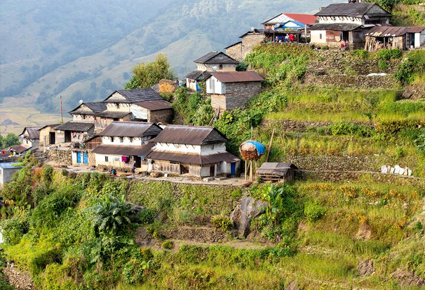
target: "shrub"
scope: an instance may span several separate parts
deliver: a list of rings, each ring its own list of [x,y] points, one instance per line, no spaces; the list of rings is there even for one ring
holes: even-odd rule
[[[211,222],[215,227],[216,228],[225,231],[231,230],[233,227],[233,223],[229,218],[221,216],[214,216],[211,218]]]
[[[142,225],[146,225],[152,223],[154,220],[157,214],[157,213],[154,209],[146,208],[145,208],[137,214],[137,217]]]
[[[305,206],[304,210],[304,214],[309,222],[314,222],[318,220],[325,214],[326,210],[326,209],[318,204],[314,203],[307,203]]]
[[[380,71],[388,69],[389,65],[387,61],[385,60],[379,60],[378,65],[379,70],[382,70]]]
[[[399,49],[382,49],[377,52],[378,59],[385,60],[387,61],[393,59],[397,59],[402,57],[402,51]]]
[[[173,248],[174,247],[174,243],[170,240],[166,240],[168,241],[163,242],[161,246],[163,249],[167,249],[169,250]]]
[[[357,50],[359,49],[352,51],[351,55],[359,57],[361,59],[367,59],[369,55],[369,52],[365,50]]]

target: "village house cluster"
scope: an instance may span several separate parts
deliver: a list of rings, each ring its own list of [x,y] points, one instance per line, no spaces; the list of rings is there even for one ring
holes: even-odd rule
[[[152,88],[120,90],[114,92],[101,102],[82,102],[70,112],[72,120],[66,123],[24,128],[20,135],[21,144],[0,152],[0,160],[13,155],[22,155],[30,149],[45,151],[61,152],[61,162],[65,165],[74,165],[91,167],[103,171],[119,171],[150,174],[187,175],[199,177],[237,176],[241,173],[240,159],[226,151],[227,138],[215,128],[177,125],[171,125],[174,113],[170,103],[161,97],[160,92],[171,92],[178,86],[177,82],[163,80]],[[265,80],[254,71],[238,71],[238,65],[255,46],[261,43],[309,43],[315,46],[325,46],[343,49],[363,49],[374,51],[384,48],[414,49],[425,45],[425,27],[395,27],[388,24],[392,15],[377,4],[351,0],[346,3],[336,3],[320,9],[315,15],[287,13],[281,13],[263,22],[261,29],[252,28],[240,37],[240,41],[225,48],[227,52],[211,52],[195,60],[196,69],[185,76],[183,84],[191,92],[204,91],[211,99],[211,105],[217,117],[225,111],[242,107],[261,91],[261,83]],[[274,178],[287,174],[292,167],[284,164],[266,164],[259,171],[266,177]],[[4,164],[0,172],[12,172],[16,169],[9,164]]]

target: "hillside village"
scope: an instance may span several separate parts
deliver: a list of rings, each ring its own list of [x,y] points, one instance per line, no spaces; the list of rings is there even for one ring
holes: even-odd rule
[[[149,88],[115,91],[101,102],[81,103],[70,112],[72,120],[62,124],[50,124],[40,127],[29,127],[24,129],[20,136],[22,144],[7,149],[2,156],[3,161],[7,160],[8,155],[19,156],[30,150],[45,153],[48,160],[59,166],[84,166],[102,171],[129,173],[180,175],[188,175],[201,178],[222,176],[235,177],[241,174],[241,159],[226,151],[225,145],[228,139],[216,129],[209,127],[172,125],[174,114],[172,104],[164,99],[160,94],[173,92],[178,85],[164,81],[154,89]],[[343,4],[332,4],[323,8],[314,15],[281,13],[263,22],[263,29],[253,28],[241,36],[241,41],[225,48],[227,52],[211,52],[195,60],[196,69],[185,77],[185,81],[178,83],[193,92],[202,92],[211,99],[211,106],[214,111],[214,117],[211,123],[225,112],[244,107],[247,102],[261,92],[261,84],[265,79],[253,70],[243,71],[238,67],[252,49],[262,43],[273,45],[278,44],[306,44],[314,48],[346,50],[361,49],[375,51],[382,49],[394,49],[407,50],[420,48],[425,45],[425,27],[395,27],[388,24],[392,15],[377,4],[350,1]]]
[[[0,288],[13,289],[4,283],[3,275],[18,289],[293,289],[423,289],[425,285],[425,117],[425,26],[391,25],[397,13],[406,8],[403,3],[390,11],[375,3],[351,0],[323,7],[314,15],[272,12],[269,19],[258,20],[262,28],[252,27],[223,52],[213,51],[194,57],[195,69],[180,80],[162,78],[152,86],[132,87],[137,82],[106,95],[98,102],[76,101],[69,121],[21,129],[20,144],[0,150],[0,190],[2,245],[0,256]],[[415,0],[414,8],[425,12],[424,5]]]

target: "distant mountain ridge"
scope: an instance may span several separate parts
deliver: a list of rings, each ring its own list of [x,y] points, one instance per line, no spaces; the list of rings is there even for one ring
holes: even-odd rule
[[[59,96],[63,96],[65,111],[75,106],[77,100],[92,101],[104,98],[114,90],[121,89],[131,76],[131,68],[142,61],[152,60],[158,52],[166,53],[172,66],[176,68],[175,74],[182,76],[194,68],[192,60],[212,50],[222,50],[226,46],[238,40],[238,36],[253,27],[260,27],[262,21],[283,12],[313,13],[323,6],[338,1],[295,1],[291,3],[274,0],[266,0],[261,2],[250,0],[169,0],[159,1],[139,0],[135,1],[111,0],[106,3],[98,0],[85,1],[46,0],[38,2],[23,0],[18,4],[14,1],[6,0],[1,4],[0,19],[0,41],[6,45],[0,45],[0,101],[12,97],[25,97],[28,105],[35,105],[44,112],[56,112],[59,106]]]

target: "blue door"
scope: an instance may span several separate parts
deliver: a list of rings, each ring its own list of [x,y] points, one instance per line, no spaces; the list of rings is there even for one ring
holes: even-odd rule
[[[89,153],[85,152],[83,154],[83,162],[84,164],[88,164],[89,162],[88,158],[88,154]]]
[[[81,152],[77,152],[77,163],[81,163]]]
[[[231,163],[231,175],[236,175],[236,163]]]

